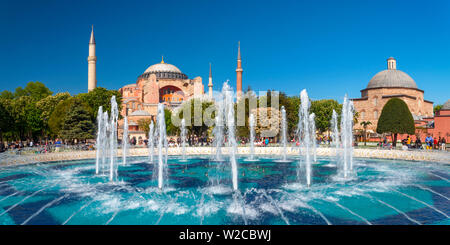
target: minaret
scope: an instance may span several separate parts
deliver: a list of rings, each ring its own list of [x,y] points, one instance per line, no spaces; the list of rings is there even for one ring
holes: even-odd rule
[[[237,77],[236,84],[237,100],[238,98],[238,101],[242,94],[242,73],[243,71],[241,63],[241,59],[240,44],[240,40],[238,43],[238,50],[237,67],[236,71]]]
[[[209,89],[209,97],[212,101],[213,95],[213,88],[212,77],[211,62],[210,64],[209,77],[209,81],[208,85]]]
[[[88,59],[88,91],[91,91],[96,88],[97,83],[96,76],[96,60],[97,60],[95,52],[95,41],[93,27],[92,25],[92,30],[89,45],[89,55],[87,61]]]

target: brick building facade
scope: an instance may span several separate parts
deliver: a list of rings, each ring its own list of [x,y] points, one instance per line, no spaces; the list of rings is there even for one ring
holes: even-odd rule
[[[425,118],[433,117],[433,102],[424,99],[424,91],[419,89],[413,79],[403,71],[397,70],[396,65],[396,60],[392,57],[387,60],[387,69],[376,74],[370,81],[367,87],[361,91],[361,98],[352,99],[355,109],[359,114],[358,122],[367,121],[372,123],[366,128],[372,137],[377,137],[376,130],[379,117],[384,106],[388,100],[395,97],[403,100],[407,104],[417,124]],[[364,128],[359,123],[354,126],[355,130],[360,131]]]

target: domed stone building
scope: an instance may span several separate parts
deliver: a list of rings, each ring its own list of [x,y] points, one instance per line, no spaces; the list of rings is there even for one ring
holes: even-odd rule
[[[361,91],[361,98],[352,99],[354,104],[355,109],[359,114],[358,123],[353,127],[357,130],[363,129],[359,122],[366,121],[372,122],[367,128],[369,133],[375,134],[379,117],[384,106],[389,99],[394,98],[399,98],[406,102],[415,120],[421,120],[426,117],[433,117],[433,102],[424,99],[424,91],[419,89],[415,81],[406,73],[397,69],[396,60],[392,57],[387,60],[387,69],[379,72],[370,80],[366,88]]]
[[[163,58],[160,63],[152,65],[145,70],[137,79],[136,83],[126,85],[118,90],[122,95],[122,108],[121,115],[128,118],[130,127],[129,132],[130,139],[134,137],[137,141],[146,139],[145,131],[140,131],[138,126],[138,121],[142,119],[150,119],[154,120],[156,116],[158,103],[163,103],[169,109],[175,108],[190,98],[203,96],[204,92],[204,87],[201,76],[190,80],[180,69],[173,65],[165,63]],[[119,123],[119,135],[122,135],[123,119]]]

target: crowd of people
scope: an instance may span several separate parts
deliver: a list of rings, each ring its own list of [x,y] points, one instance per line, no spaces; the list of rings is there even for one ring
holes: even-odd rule
[[[414,142],[408,134],[407,138],[406,138],[401,141],[402,145],[402,149],[406,150],[409,149],[413,149],[440,150],[444,151],[447,150],[446,145],[447,143],[445,138],[443,137],[434,137],[434,139],[432,135],[427,135],[423,144],[422,142],[420,138],[421,137],[416,137],[415,141]],[[385,148],[392,149],[392,145],[388,140],[386,136],[385,136],[382,141],[379,142],[378,145],[381,148]]]
[[[37,154],[53,152],[59,152],[63,149],[78,150],[94,150],[96,146],[92,143],[86,142],[80,142],[75,144],[71,143],[71,144],[65,142],[60,139],[54,139],[56,140],[35,141],[37,142],[31,141],[17,141],[6,143],[0,143],[0,152],[11,151],[17,153],[15,154],[20,154],[24,151],[28,151],[33,152]]]
[[[39,142],[28,141],[26,142],[18,141],[7,144],[0,143],[0,153],[9,150],[14,151],[19,154],[26,149],[38,153],[57,152],[68,149],[73,150],[95,150],[95,143],[86,142],[73,144],[68,144],[59,139]],[[406,150],[411,149],[441,150],[443,151],[447,150],[446,144],[447,144],[445,137],[434,137],[431,135],[427,135],[423,143],[419,136],[414,140],[409,136],[401,141],[402,149]],[[206,136],[191,136],[186,138],[186,146],[192,147],[213,146],[214,142],[214,139]],[[280,139],[275,137],[255,137],[254,145],[258,147],[277,146],[281,143]],[[332,145],[332,137],[326,136],[318,136],[316,139],[316,145]],[[378,142],[377,147],[384,149],[392,149],[393,145],[389,141],[387,136],[384,136],[382,140]],[[177,147],[181,146],[181,137],[168,137],[168,143],[169,147]],[[142,139],[137,140],[134,137],[129,140],[129,143],[132,147],[137,145],[146,146],[149,144],[147,139],[142,140]],[[238,137],[236,140],[237,145],[240,146],[248,145],[251,140],[247,137]],[[289,146],[300,146],[299,142],[293,138],[287,141]],[[355,147],[359,144],[355,139]],[[226,137],[224,140],[224,144],[226,144]],[[121,143],[119,140],[118,144],[120,147]]]

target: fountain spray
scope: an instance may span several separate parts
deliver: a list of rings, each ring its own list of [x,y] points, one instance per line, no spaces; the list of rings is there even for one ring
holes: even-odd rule
[[[149,158],[150,163],[153,163],[154,149],[154,124],[152,120],[149,126],[148,138],[148,142]]]
[[[101,127],[104,127],[103,122],[103,109],[101,105],[98,110],[97,119],[98,126],[97,129],[96,149],[96,173],[98,176],[99,172],[99,167],[102,156],[104,154],[103,147],[102,148],[103,144],[104,137],[102,133],[103,133],[103,128]]]
[[[126,116],[125,115],[124,121],[124,125],[122,143],[122,156],[123,160],[122,161],[122,165],[126,165],[128,152],[129,145],[128,136],[128,120]]]
[[[250,160],[254,160],[256,158],[254,157],[255,151],[254,145],[255,137],[255,120],[254,115],[252,112],[249,117],[250,135]]]

